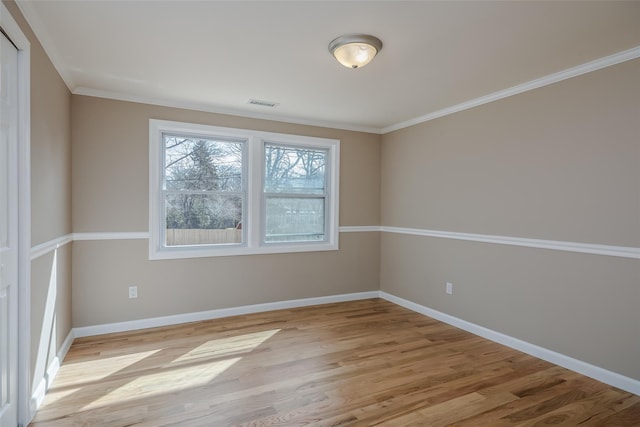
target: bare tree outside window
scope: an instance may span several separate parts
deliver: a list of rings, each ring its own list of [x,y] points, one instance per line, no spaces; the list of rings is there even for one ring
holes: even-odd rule
[[[173,135],[164,135],[164,152],[165,156],[164,179],[165,211],[166,232],[165,241],[166,246],[183,245],[238,243],[242,242],[243,203],[245,198],[243,190],[243,141],[192,137]]]

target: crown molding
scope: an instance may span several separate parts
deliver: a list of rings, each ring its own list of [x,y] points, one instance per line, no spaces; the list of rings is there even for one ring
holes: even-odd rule
[[[152,105],[226,115],[294,124],[326,128],[377,134],[381,134],[381,129],[376,127],[371,127],[345,123],[306,119],[297,117],[283,116],[261,113],[187,101],[180,101],[160,98],[150,97],[100,90],[84,87],[77,87],[71,92],[75,95],[79,95]]]
[[[321,127],[377,134],[385,134],[486,104],[569,79],[638,58],[640,57],[640,46],[632,48],[555,73],[473,99],[405,121],[392,125],[380,128],[333,122],[304,119],[300,118],[257,113],[203,104],[140,96],[97,90],[83,87],[79,87],[72,91],[73,94],[148,104],[199,111],[287,123]]]
[[[39,14],[35,10],[32,1],[20,0],[14,1],[27,22],[56,70],[64,82],[68,89],[72,92],[75,86],[71,73],[68,72],[66,64],[61,60],[61,56],[41,19]]]
[[[452,114],[486,104],[532,90],[588,73],[595,71],[640,57],[640,45],[633,48],[623,51],[589,62],[555,73],[495,92],[449,107],[389,126],[382,128],[381,133],[385,134]]]
[[[17,5],[34,32],[57,71],[71,92],[76,95],[80,95],[131,102],[235,116],[263,120],[376,134],[385,134],[479,106],[542,87],[584,74],[595,71],[640,57],[640,46],[635,47],[555,73],[473,99],[395,124],[384,127],[366,126],[354,124],[308,119],[242,110],[200,103],[126,94],[77,86],[67,68],[39,16],[30,1],[24,0],[16,0]]]

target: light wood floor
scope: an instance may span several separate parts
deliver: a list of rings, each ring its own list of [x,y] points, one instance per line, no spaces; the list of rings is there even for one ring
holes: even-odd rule
[[[141,331],[76,339],[31,426],[36,427],[71,426],[291,426],[306,425],[329,426],[445,426],[535,426],[546,425],[625,426],[640,425],[640,397],[617,389],[489,341],[379,299],[374,299],[241,316]]]

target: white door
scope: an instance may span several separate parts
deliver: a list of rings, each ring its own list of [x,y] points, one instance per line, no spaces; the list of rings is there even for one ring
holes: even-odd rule
[[[18,79],[18,69],[17,50],[5,36],[0,33],[1,40],[0,47],[0,427],[17,427],[17,402],[18,394],[17,379],[18,335],[18,200],[18,115],[17,111]]]

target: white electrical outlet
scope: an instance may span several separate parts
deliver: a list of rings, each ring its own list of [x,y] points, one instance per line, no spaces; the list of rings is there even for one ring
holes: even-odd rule
[[[453,284],[451,282],[447,282],[446,285],[446,293],[450,295],[454,294],[453,293]]]
[[[138,296],[138,290],[137,286],[129,286],[129,297],[130,299],[137,298]]]

